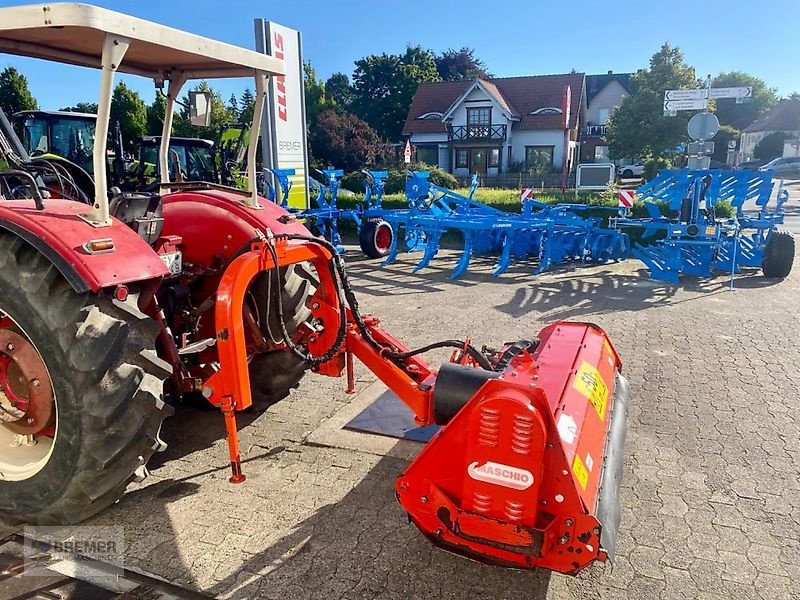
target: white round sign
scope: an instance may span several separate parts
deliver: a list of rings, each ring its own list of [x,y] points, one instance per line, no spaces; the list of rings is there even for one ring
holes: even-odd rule
[[[695,114],[690,120],[687,127],[689,136],[694,140],[709,140],[713,138],[719,130],[719,122],[715,114],[703,112]]]

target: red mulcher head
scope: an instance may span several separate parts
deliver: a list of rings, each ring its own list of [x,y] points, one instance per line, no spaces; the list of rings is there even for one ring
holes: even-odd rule
[[[446,424],[397,481],[397,495],[413,522],[438,546],[487,563],[526,568],[541,567],[573,575],[589,564],[613,556],[620,517],[618,497],[625,433],[628,385],[620,373],[620,361],[604,332],[591,324],[561,322],[543,329],[535,352],[520,351],[501,374],[454,364],[443,365],[434,387],[433,404],[437,422]]]

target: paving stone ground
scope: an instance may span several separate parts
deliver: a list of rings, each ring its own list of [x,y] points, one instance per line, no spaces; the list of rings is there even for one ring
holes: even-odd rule
[[[260,415],[240,418],[246,483],[229,485],[222,419],[218,413],[186,407],[165,425],[163,436],[171,445],[151,466],[151,478],[131,488],[119,503],[89,523],[124,525],[128,545],[127,564],[214,597],[281,599],[480,599],[485,598],[776,599],[800,596],[800,268],[785,282],[768,281],[756,273],[739,275],[732,293],[725,277],[674,286],[648,280],[636,262],[531,277],[519,266],[498,280],[489,277],[490,263],[478,264],[458,282],[446,278],[458,255],[447,251],[430,269],[411,276],[411,258],[380,271],[373,261],[348,258],[349,270],[364,309],[381,316],[385,327],[414,347],[436,339],[470,336],[478,342],[495,344],[531,335],[556,319],[591,320],[605,328],[621,354],[632,388],[621,502],[623,511],[616,562],[589,568],[577,577],[494,569],[435,550],[406,519],[394,496],[393,481],[407,463],[403,460],[362,451],[308,444],[309,435],[351,400],[340,381],[309,375],[291,397]],[[375,379],[361,367],[357,373],[361,390]]]

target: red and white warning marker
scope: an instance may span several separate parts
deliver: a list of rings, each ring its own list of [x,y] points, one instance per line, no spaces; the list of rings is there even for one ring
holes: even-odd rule
[[[521,193],[520,202],[523,203],[527,200],[534,200],[534,190],[531,188],[522,188]]]
[[[619,207],[628,208],[632,208],[635,201],[635,190],[619,190]]]

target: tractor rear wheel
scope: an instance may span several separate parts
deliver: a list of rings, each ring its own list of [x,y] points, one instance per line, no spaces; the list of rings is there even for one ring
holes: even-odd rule
[[[304,263],[281,268],[280,289],[275,284],[274,274],[268,272],[260,274],[252,284],[250,292],[255,318],[265,340],[274,345],[282,343],[282,334],[277,309],[279,292],[282,305],[286,330],[290,336],[294,336],[302,324],[311,319],[311,311],[306,302],[318,285],[318,281],[313,273],[306,269]],[[255,410],[263,410],[288,396],[291,390],[298,386],[308,367],[305,362],[286,350],[275,350],[254,355],[250,358],[249,367],[252,400]]]
[[[165,448],[158,435],[162,421],[173,410],[161,400],[163,382],[170,374],[170,366],[157,357],[154,348],[158,325],[137,308],[138,294],[132,293],[124,303],[105,295],[77,294],[46,258],[15,236],[0,234],[0,386],[0,519],[39,524],[67,524],[82,521],[114,503],[132,480],[146,476],[145,464],[155,451]]]
[[[774,230],[768,237],[762,262],[762,271],[765,277],[782,279],[788,276],[791,272],[795,255],[795,241],[793,235],[789,232],[781,230]]]

